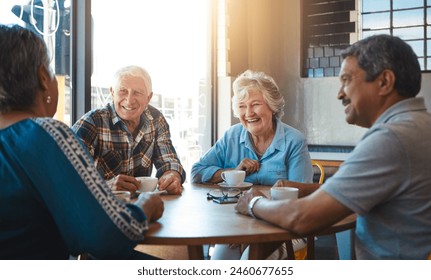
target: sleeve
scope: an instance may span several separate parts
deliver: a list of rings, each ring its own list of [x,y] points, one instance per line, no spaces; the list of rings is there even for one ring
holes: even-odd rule
[[[76,254],[87,252],[97,258],[108,259],[128,258],[139,241],[143,240],[147,225],[146,217],[142,210],[134,205],[127,205],[121,202],[114,197],[106,183],[100,176],[87,152],[71,130],[63,123],[50,119],[37,119],[37,122],[44,131],[33,135],[37,135],[29,149],[25,149],[20,157],[23,161],[23,165],[34,165],[31,158],[38,158],[41,164],[31,168],[26,168],[37,192],[51,214],[65,243],[71,252]]]
[[[301,135],[297,135],[294,140],[290,140],[289,148],[290,152],[286,158],[286,162],[285,163],[288,168],[288,180],[305,183],[313,183],[313,170],[310,156],[306,139]]]
[[[181,176],[182,182],[183,184],[186,178],[186,174],[182,165],[179,159],[175,149],[172,143],[168,123],[161,113],[155,122],[156,131],[155,138],[155,144],[153,156],[153,160],[154,164],[157,169],[156,177],[161,177],[164,172],[171,170],[177,171]]]
[[[227,131],[223,137],[216,142],[214,146],[209,149],[200,159],[200,160],[193,165],[191,171],[191,181],[194,183],[204,183],[210,181],[213,176],[219,169],[223,169],[225,166],[225,159],[227,146],[226,145]]]
[[[98,135],[97,128],[93,120],[90,116],[86,114],[74,124],[71,128],[75,133],[76,135],[82,142],[87,149],[90,154],[90,155],[93,159],[95,156],[95,152],[97,148],[97,141]]]

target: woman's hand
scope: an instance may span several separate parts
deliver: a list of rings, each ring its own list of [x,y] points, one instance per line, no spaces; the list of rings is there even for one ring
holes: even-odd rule
[[[245,170],[247,175],[258,171],[260,167],[260,165],[259,161],[253,160],[248,158],[244,158],[240,163],[235,169],[240,170]]]
[[[148,221],[155,221],[159,219],[162,215],[164,211],[164,204],[162,200],[161,199],[159,194],[149,193],[141,193],[135,203],[135,205],[139,206],[143,211],[147,217]]]

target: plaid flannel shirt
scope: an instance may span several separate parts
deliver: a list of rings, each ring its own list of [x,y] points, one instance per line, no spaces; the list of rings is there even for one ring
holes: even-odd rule
[[[169,126],[166,120],[160,111],[149,105],[141,116],[140,129],[135,139],[124,123],[115,112],[113,104],[110,103],[102,108],[92,110],[87,113],[71,127],[87,148],[90,154],[93,158],[97,169],[102,176],[107,180],[111,179],[119,174],[123,174],[136,177],[141,176],[150,176],[152,172],[153,163],[157,171],[156,176],[161,177],[165,171],[172,170],[176,171],[181,174],[182,182],[184,182],[186,174],[172,144],[170,135]]]

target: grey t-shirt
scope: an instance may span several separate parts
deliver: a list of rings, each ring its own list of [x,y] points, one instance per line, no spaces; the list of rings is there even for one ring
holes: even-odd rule
[[[326,181],[321,188],[338,201],[358,214],[356,230],[356,255],[358,259],[425,259],[431,252],[431,121],[431,115],[427,113],[423,98],[411,98],[397,103],[384,112],[367,132],[335,175]]]

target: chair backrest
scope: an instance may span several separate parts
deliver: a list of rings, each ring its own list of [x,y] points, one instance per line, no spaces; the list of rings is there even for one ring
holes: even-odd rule
[[[312,165],[313,165],[317,166],[320,172],[319,184],[322,184],[324,182],[325,178],[325,173],[324,168],[322,164],[315,160],[312,160]]]

